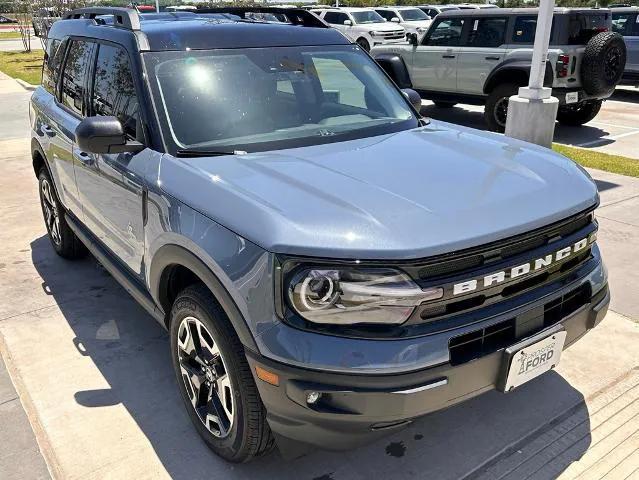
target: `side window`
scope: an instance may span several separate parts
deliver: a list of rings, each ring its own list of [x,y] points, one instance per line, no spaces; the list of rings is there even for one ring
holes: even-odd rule
[[[634,24],[632,36],[639,36],[639,15],[637,15]]]
[[[365,97],[365,86],[341,60],[333,58],[328,58],[314,57],[313,60],[323,94],[325,100],[335,103],[362,108],[367,108]]]
[[[124,49],[100,43],[97,58],[94,84],[91,102],[94,115],[114,116],[118,118],[123,126],[125,134],[133,139],[137,138],[137,126],[139,117],[138,102],[128,56]]]
[[[537,16],[519,16],[521,17],[516,17],[513,30],[512,41],[513,43],[526,44],[534,44],[537,22]],[[551,42],[554,37],[555,23],[554,18],[551,29]]]
[[[635,14],[613,14],[612,23],[612,27],[614,32],[619,34],[623,36],[631,35]]]
[[[61,48],[61,41],[58,39],[51,39],[48,43],[44,56],[42,79],[42,85],[48,92],[54,95],[56,94],[55,89],[57,82],[60,68],[63,60],[64,52],[64,48]]]
[[[461,43],[461,39],[463,27],[465,20],[463,19],[451,18],[437,21],[436,25],[429,30],[429,34],[424,38],[423,45],[436,46],[459,46]]]
[[[376,12],[386,20],[389,21],[391,21],[391,19],[397,16],[395,13],[389,10],[376,10]]]
[[[467,46],[474,47],[495,48],[504,44],[507,24],[507,18],[482,18],[473,20],[467,43]]]
[[[327,23],[334,24],[338,24],[343,25],[343,22],[348,19],[347,15],[341,12],[337,12],[331,11],[325,14],[324,19]]]
[[[83,115],[83,100],[85,96],[85,78],[90,65],[92,49],[93,44],[90,42],[73,40],[68,50],[65,63],[63,75],[62,94],[61,100],[63,104],[71,110],[79,115]]]

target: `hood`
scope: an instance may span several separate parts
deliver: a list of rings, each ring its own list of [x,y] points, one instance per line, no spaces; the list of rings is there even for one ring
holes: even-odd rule
[[[404,22],[401,24],[406,30],[411,31],[415,31],[418,29],[416,28],[428,29],[432,22],[432,20],[422,20],[418,21],[414,21]]]
[[[429,126],[382,136],[308,147],[251,154],[204,158],[175,158],[165,154],[160,169],[160,186],[168,193],[252,242],[272,252],[332,258],[369,259],[411,259],[446,253],[491,242],[542,227],[592,207],[598,202],[598,193],[593,181],[581,167],[550,150],[499,135],[434,121]]]

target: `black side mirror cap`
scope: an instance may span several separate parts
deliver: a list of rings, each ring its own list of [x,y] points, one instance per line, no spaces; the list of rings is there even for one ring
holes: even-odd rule
[[[419,94],[414,90],[409,88],[405,88],[401,91],[418,113],[420,112],[422,104],[422,100]]]
[[[75,139],[80,150],[90,153],[103,154],[128,152],[135,153],[145,149],[144,145],[136,141],[127,141],[121,122],[116,117],[110,116],[95,116],[84,118],[77,127],[75,133]]]
[[[418,37],[416,33],[407,33],[406,36],[408,43],[414,46],[417,46],[418,44]]]

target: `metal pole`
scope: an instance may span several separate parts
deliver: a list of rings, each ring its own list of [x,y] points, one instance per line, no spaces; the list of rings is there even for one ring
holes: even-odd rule
[[[160,5],[159,0],[155,0],[156,8],[156,13],[159,13],[160,11]]]
[[[543,83],[545,74],[547,57],[553,18],[555,0],[541,0],[539,10],[535,38],[529,83],[528,88],[521,89],[520,96],[531,99],[538,99],[549,98],[551,93],[549,89],[544,89]]]

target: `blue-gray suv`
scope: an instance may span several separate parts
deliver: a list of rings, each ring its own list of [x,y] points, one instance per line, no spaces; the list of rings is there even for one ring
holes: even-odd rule
[[[98,8],[75,9],[50,27],[41,86],[33,94],[30,108],[33,168],[39,180],[42,210],[52,247],[68,260],[90,252],[170,334],[170,350],[180,391],[196,429],[217,455],[234,462],[251,460],[277,444],[284,453],[299,452],[301,445],[343,450],[401,429],[418,417],[493,389],[508,392],[556,366],[563,350],[603,320],[609,301],[607,278],[596,241],[598,192],[586,171],[562,156],[528,143],[420,117],[416,92],[399,89],[368,54],[310,12],[298,9],[220,8],[189,13],[140,15],[132,9]],[[277,13],[278,22],[258,20],[264,13]]]

